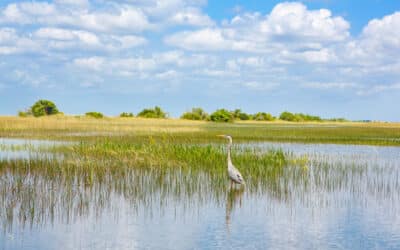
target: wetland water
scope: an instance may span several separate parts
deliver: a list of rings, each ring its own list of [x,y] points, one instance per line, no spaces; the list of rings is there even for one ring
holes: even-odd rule
[[[254,149],[258,152],[272,148],[279,148],[298,156],[306,156],[309,160],[308,166],[286,166],[271,179],[254,183],[248,175],[243,177],[249,181],[244,189],[230,190],[228,181],[200,171],[196,172],[179,168],[166,170],[129,168],[121,174],[110,175],[89,183],[79,174],[73,175],[47,170],[35,170],[28,167],[14,168],[12,163],[15,157],[10,158],[5,155],[19,150],[2,150],[0,157],[8,160],[9,167],[0,168],[0,249],[302,249],[400,249],[400,147],[380,147],[320,144],[257,143],[238,145],[235,149]],[[0,141],[4,144],[17,144],[21,141]],[[30,164],[22,154],[25,164]],[[240,170],[247,166],[237,165]]]

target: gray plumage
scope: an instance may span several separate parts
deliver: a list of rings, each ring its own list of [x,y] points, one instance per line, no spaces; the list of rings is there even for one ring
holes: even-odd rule
[[[232,137],[228,135],[220,135],[220,137],[223,137],[229,140],[229,142],[227,148],[227,156],[228,174],[230,180],[237,184],[243,184],[245,183],[243,178],[241,174],[237,168],[233,165],[231,158],[231,157]]]

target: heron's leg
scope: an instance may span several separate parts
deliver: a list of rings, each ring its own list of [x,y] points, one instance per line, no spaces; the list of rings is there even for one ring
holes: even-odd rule
[[[233,182],[234,181],[230,180],[230,189],[232,189],[232,186]]]

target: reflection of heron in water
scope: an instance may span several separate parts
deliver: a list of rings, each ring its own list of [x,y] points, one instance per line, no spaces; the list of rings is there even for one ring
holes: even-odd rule
[[[232,137],[228,135],[218,135],[219,137],[223,137],[229,140],[228,146],[227,149],[227,153],[228,175],[231,181],[231,189],[233,183],[239,184],[243,184],[245,183],[243,178],[241,174],[235,167],[232,163],[231,158],[231,151],[232,141]]]
[[[242,198],[244,191],[244,189],[229,189],[228,194],[227,192],[226,211],[226,216],[225,218],[226,226],[229,233],[231,221],[231,215],[233,210],[238,203],[239,203],[240,208],[242,204]]]

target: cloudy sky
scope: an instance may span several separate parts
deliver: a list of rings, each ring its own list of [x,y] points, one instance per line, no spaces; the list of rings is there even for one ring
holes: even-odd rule
[[[366,119],[400,121],[400,2],[396,0],[369,0],[361,1],[335,0],[313,0],[294,2],[243,0],[222,1],[212,0],[35,0],[27,1],[1,0],[0,8],[0,114],[15,114],[42,98],[53,100],[61,110],[68,114],[79,114],[89,111],[99,111],[109,115],[116,115],[124,111],[137,112],[146,107],[160,105],[174,117],[195,106],[200,106],[209,112],[222,107],[230,109],[240,108],[247,112],[265,111],[276,115],[285,110],[315,114],[325,117],[345,117],[351,119]]]

